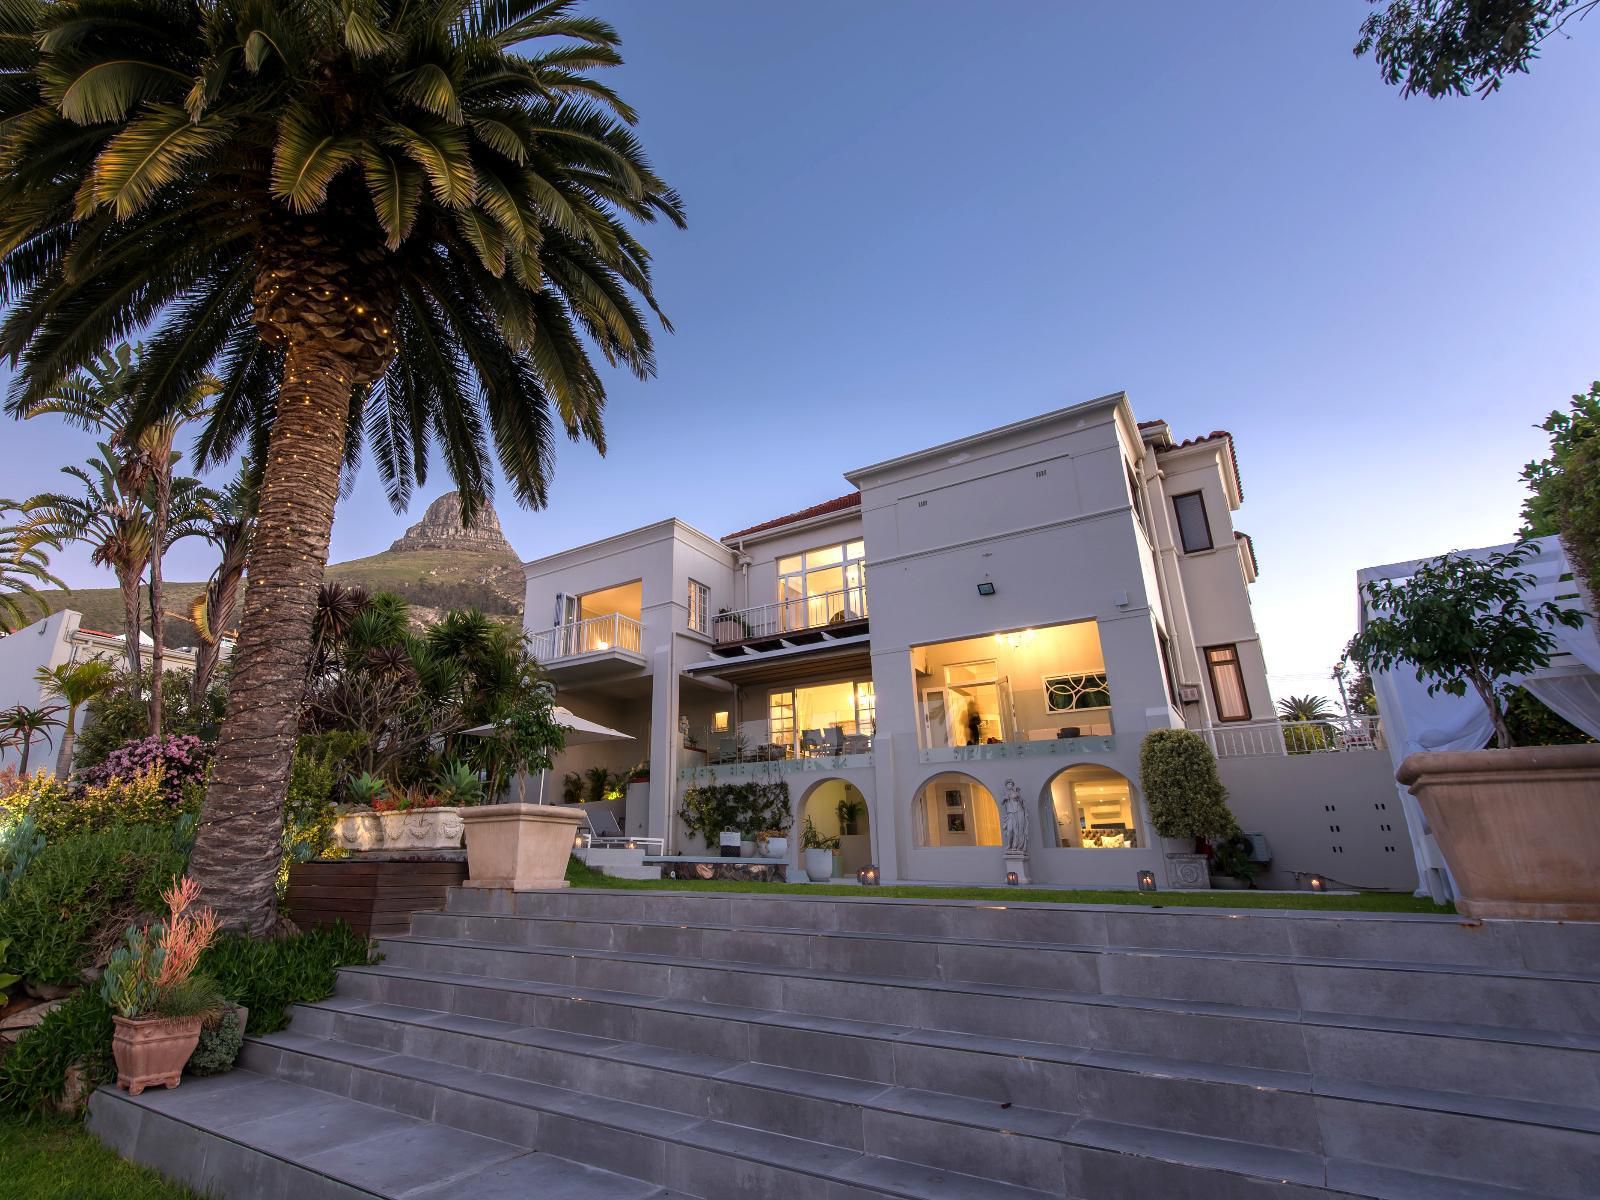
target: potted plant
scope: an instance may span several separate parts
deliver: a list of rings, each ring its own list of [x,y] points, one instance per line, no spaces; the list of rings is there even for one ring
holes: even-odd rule
[[[862,800],[852,796],[847,796],[839,801],[836,807],[842,836],[855,835],[858,831],[856,826],[858,821],[865,811],[865,806]]]
[[[757,849],[760,856],[768,858],[786,858],[788,851],[788,841],[785,830],[780,828],[763,831],[757,834]]]
[[[724,607],[719,609],[714,622],[714,638],[719,643],[743,640],[751,636],[748,624],[741,614],[736,613]]]
[[[526,890],[567,887],[566,866],[585,814],[580,807],[526,803],[528,773],[550,769],[553,755],[565,746],[565,731],[553,715],[554,688],[542,681],[523,690],[495,726],[494,736],[506,768],[517,775],[517,802],[478,805],[461,809],[468,862],[467,887]]]
[[[1476,557],[1451,553],[1422,563],[1404,580],[1376,580],[1363,586],[1370,617],[1350,646],[1350,656],[1370,674],[1404,667],[1427,681],[1428,694],[1466,695],[1469,688],[1486,706],[1495,735],[1495,749],[1411,753],[1400,765],[1396,778],[1416,796],[1458,888],[1457,909],[1467,916],[1534,919],[1600,920],[1600,805],[1600,744],[1515,747],[1504,709],[1516,679],[1547,667],[1556,643],[1553,626],[1579,627],[1583,614],[1552,601],[1530,604],[1527,596],[1535,580],[1524,568],[1535,548],[1523,541],[1509,550]]]
[[[823,838],[808,816],[804,822],[802,834],[803,862],[806,875],[812,883],[822,883],[834,877],[834,853],[838,846],[838,837]]]
[[[473,771],[462,763],[447,764],[433,789],[420,785],[397,789],[367,773],[349,782],[348,790],[355,809],[340,814],[334,831],[337,844],[349,851],[427,851],[455,849],[462,845],[463,827],[460,808],[482,799],[482,784]]]
[[[219,924],[212,909],[194,906],[200,889],[193,879],[185,878],[162,893],[169,910],[167,922],[127,929],[123,944],[112,955],[101,978],[101,993],[113,1011],[113,1055],[118,1072],[117,1085],[136,1095],[155,1083],[170,1088],[177,1087],[185,1065],[198,1044],[205,1020],[222,1009],[224,1001],[216,982],[196,970],[199,958],[214,939]]]
[[[1177,843],[1167,853],[1169,885],[1175,888],[1207,888],[1210,882],[1208,844],[1236,837],[1241,833],[1229,806],[1212,751],[1200,735],[1184,729],[1157,729],[1146,735],[1140,748],[1140,779],[1156,834]]]
[[[1253,887],[1258,865],[1251,859],[1252,845],[1248,838],[1240,835],[1223,839],[1212,844],[1209,878],[1212,887],[1224,889],[1247,889]]]

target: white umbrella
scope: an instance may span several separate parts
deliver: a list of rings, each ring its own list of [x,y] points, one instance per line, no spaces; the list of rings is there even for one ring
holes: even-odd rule
[[[635,740],[633,736],[576,715],[564,707],[557,706],[552,709],[552,715],[556,723],[567,731],[566,745],[570,746],[620,740]],[[465,730],[463,734],[467,736],[488,736],[494,734],[497,728],[492,722]],[[544,803],[544,788],[548,771],[541,771],[539,803]]]

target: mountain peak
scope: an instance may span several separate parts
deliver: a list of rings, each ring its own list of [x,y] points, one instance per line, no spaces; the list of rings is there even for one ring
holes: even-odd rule
[[[421,520],[407,529],[404,535],[391,545],[390,551],[410,551],[434,549],[453,550],[512,550],[501,530],[498,518],[491,505],[484,505],[470,524],[464,523],[459,493],[452,491],[442,495],[430,503]]]

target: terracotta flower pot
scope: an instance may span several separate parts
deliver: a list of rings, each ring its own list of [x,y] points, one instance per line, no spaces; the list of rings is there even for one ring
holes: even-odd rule
[[[460,810],[465,829],[468,870],[467,887],[533,890],[568,887],[564,874],[578,828],[586,821],[582,808],[548,805],[511,803],[470,807]]]
[[[1463,915],[1482,918],[1600,921],[1600,795],[1600,744],[1410,754],[1401,764],[1396,778],[1417,797],[1460,891],[1456,906]]]
[[[113,1055],[118,1071],[117,1085],[135,1096],[151,1085],[163,1084],[169,1089],[178,1086],[185,1065],[197,1046],[203,1022],[203,1017],[164,1018],[156,1017],[130,1019],[114,1015]]]

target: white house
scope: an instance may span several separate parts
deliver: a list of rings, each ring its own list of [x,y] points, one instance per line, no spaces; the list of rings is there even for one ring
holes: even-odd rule
[[[1225,431],[1177,441],[1164,421],[1138,422],[1121,392],[848,472],[849,494],[715,539],[672,518],[528,563],[525,617],[535,652],[571,710],[634,735],[638,742],[579,747],[561,757],[556,774],[602,764],[620,771],[647,757],[651,776],[627,812],[628,833],[665,839],[667,853],[706,854],[676,820],[684,789],[701,780],[787,779],[797,835],[808,818],[824,837],[842,833],[845,870],[876,862],[885,880],[998,882],[1005,874],[997,800],[1011,781],[1023,792],[1032,821],[1030,872],[1040,883],[1131,886],[1141,870],[1166,871],[1138,786],[1139,744],[1148,730],[1178,726],[1203,730],[1223,759],[1274,759],[1242,784],[1228,780],[1245,826],[1296,847],[1296,874],[1359,861],[1354,883],[1408,887],[1409,847],[1373,820],[1371,834],[1348,839],[1317,790],[1283,776],[1300,755],[1286,755],[1247,593],[1258,569],[1251,540],[1232,525],[1243,498],[1233,438]],[[1380,755],[1370,755],[1383,797],[1395,799]],[[840,801],[857,806],[851,827],[840,829]],[[1284,807],[1281,835],[1267,817]]]

